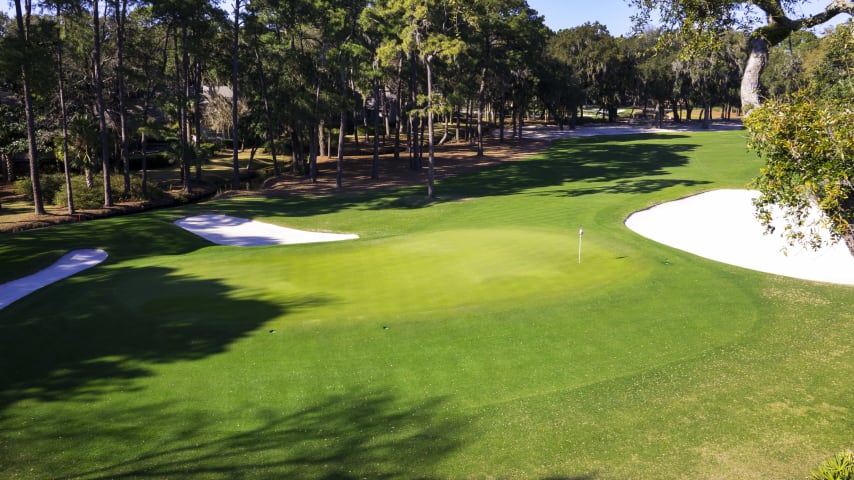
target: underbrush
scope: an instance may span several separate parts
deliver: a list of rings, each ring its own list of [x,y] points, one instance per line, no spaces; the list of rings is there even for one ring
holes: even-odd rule
[[[132,201],[157,200],[162,198],[166,195],[164,191],[151,182],[147,182],[147,192],[143,195],[141,178],[131,178],[130,189],[127,197],[123,197],[124,183],[123,177],[119,175],[113,175],[110,180],[111,186],[111,197],[114,202],[131,200]],[[88,187],[84,177],[77,176],[71,178],[72,195],[75,208],[86,209],[98,208],[104,204],[104,196],[103,179],[99,177],[94,177],[92,188]],[[63,207],[67,205],[67,197],[65,189],[65,178],[63,174],[40,175],[40,181],[43,199],[45,203]],[[17,181],[15,186],[18,193],[25,196],[27,200],[33,201],[33,193],[29,177]]]

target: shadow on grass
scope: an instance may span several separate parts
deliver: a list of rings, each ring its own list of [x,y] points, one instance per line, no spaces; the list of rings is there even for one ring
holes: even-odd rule
[[[688,137],[680,135],[644,135],[598,138],[579,138],[555,142],[549,151],[535,159],[506,163],[468,175],[452,178],[442,183],[441,190],[456,194],[471,196],[495,196],[511,194],[545,188],[539,195],[557,195],[580,196],[601,193],[648,193],[679,185],[697,185],[709,182],[673,178],[670,170],[687,165],[689,161],[688,154],[696,149],[699,145],[674,141]],[[658,140],[667,139],[668,143],[657,143],[645,142],[653,139]],[[596,184],[588,188],[579,187],[585,184]]]
[[[405,403],[388,391],[355,391],[324,397],[302,408],[291,409],[271,403],[262,410],[223,413],[207,411],[202,407],[187,411],[172,403],[154,405],[123,411],[89,412],[85,418],[51,419],[34,426],[16,447],[50,456],[56,452],[43,451],[62,442],[68,448],[78,448],[81,457],[53,472],[56,479],[190,478],[313,479],[402,478],[427,478],[436,468],[436,464],[466,443],[465,419],[456,413],[449,413],[445,400],[440,397]],[[98,457],[86,455],[93,436],[98,436],[100,450],[105,440],[115,439]],[[66,442],[57,441],[60,434]]]
[[[426,199],[424,187],[413,187],[394,190],[345,194],[322,197],[303,196],[283,197],[276,200],[277,208],[291,216],[310,216],[335,212],[347,209],[378,210],[423,208],[444,199],[511,195],[534,190],[544,190],[534,194],[578,196],[602,193],[649,193],[679,185],[695,186],[708,182],[673,177],[672,169],[688,165],[689,155],[699,145],[685,141],[691,137],[678,134],[640,134],[627,136],[575,138],[556,142],[548,151],[533,158],[504,163],[443,180],[436,187],[438,201]],[[245,202],[231,207],[224,205],[218,212],[246,216],[271,214],[269,204],[257,209]]]
[[[158,212],[137,214],[75,224],[67,224],[4,235],[0,248],[3,267],[0,277],[1,283],[29,275],[49,266],[63,255],[74,249],[102,248],[108,251],[109,256],[104,265],[131,258],[165,255],[182,255],[210,245],[207,241],[172,224],[167,209]]]
[[[326,302],[321,298],[293,298],[289,303],[275,304],[255,299],[230,298],[230,288],[220,282],[179,276],[164,268],[106,269],[98,268],[51,288],[49,298],[44,291],[25,298],[5,309],[0,316],[0,413],[11,404],[26,399],[46,401],[90,398],[114,391],[126,391],[135,389],[135,379],[150,375],[150,364],[200,359],[224,351],[231,343],[257,330],[265,322],[301,307]]]

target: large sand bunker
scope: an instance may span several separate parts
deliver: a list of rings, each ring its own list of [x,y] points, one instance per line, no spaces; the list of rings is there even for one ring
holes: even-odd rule
[[[721,262],[773,274],[816,281],[854,285],[854,259],[843,243],[836,243],[816,251],[799,246],[789,246],[779,233],[766,235],[763,227],[755,217],[753,201],[758,196],[758,192],[746,190],[715,190],[676,201],[665,203],[631,215],[625,222],[630,229],[657,242],[707,258]],[[783,231],[784,225],[780,219],[775,223],[777,233]]]

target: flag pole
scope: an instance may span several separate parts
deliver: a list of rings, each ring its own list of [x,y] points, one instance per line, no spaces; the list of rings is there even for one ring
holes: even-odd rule
[[[584,231],[583,232],[583,227],[580,227],[579,232],[578,253],[578,263],[581,264],[582,248],[582,242]]]

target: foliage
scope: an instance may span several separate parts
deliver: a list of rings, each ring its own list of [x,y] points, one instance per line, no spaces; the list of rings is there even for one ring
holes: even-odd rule
[[[818,95],[830,98],[836,98],[842,100],[847,100],[854,97],[854,23],[850,19],[847,23],[841,24],[829,35],[823,40],[824,56],[817,66],[812,79]]]
[[[52,174],[41,175],[42,196],[46,204],[52,204],[56,194],[59,193],[57,198],[61,197],[65,184],[63,175]],[[17,194],[23,196],[29,202],[33,202],[33,197],[32,186],[29,177],[25,177],[18,179],[15,183],[15,190]]]
[[[854,452],[850,451],[843,451],[828,459],[824,462],[815,470],[811,472],[811,480],[854,480]]]
[[[99,177],[94,178],[95,185],[91,188],[87,187],[85,178],[80,176],[73,176],[71,180],[73,200],[76,208],[83,209],[89,209],[100,208],[103,204],[103,179]],[[126,200],[136,201],[143,200],[155,200],[164,196],[163,191],[155,185],[149,182],[148,186],[147,195],[142,195],[140,179],[132,178],[130,196],[126,199],[120,198],[123,179],[119,176],[111,176],[113,201]],[[67,199],[65,191],[65,178],[63,174],[41,175],[41,184],[43,197],[46,203],[63,207],[67,206]],[[15,182],[16,193],[25,196],[28,201],[32,201],[32,190],[29,178],[22,178]]]
[[[607,27],[597,22],[589,23],[577,27],[559,31],[550,39],[547,50],[551,57],[570,73],[569,83],[576,85],[581,90],[584,100],[592,101],[609,111],[609,121],[615,121],[617,108],[622,102],[622,97],[632,73],[624,48],[624,40],[615,38],[609,33]]]
[[[770,50],[768,64],[762,78],[763,89],[768,96],[787,95],[807,86],[810,79],[810,69],[822,42],[812,31],[799,31],[793,33],[788,39]]]
[[[766,226],[770,226],[771,210],[775,204],[784,209],[788,223],[785,234],[790,241],[803,243],[817,248],[830,240],[843,240],[854,253],[854,183],[854,111],[851,107],[848,93],[854,79],[854,59],[849,50],[854,43],[854,31],[849,23],[840,27],[825,40],[825,55],[809,88],[789,96],[773,99],[752,114],[744,123],[750,131],[749,147],[767,161],[753,185],[762,193],[757,205],[759,217]],[[831,231],[831,239],[821,239],[817,234],[817,222],[825,223]],[[809,208],[815,204],[823,214],[821,219],[809,220]],[[801,231],[804,226],[810,228],[810,232]]]
[[[854,113],[848,101],[823,100],[806,93],[801,93],[782,100],[771,100],[753,112],[744,122],[750,133],[748,146],[767,162],[752,185],[762,193],[757,203],[759,219],[770,228],[773,205],[783,208],[789,222],[785,234],[790,241],[803,243],[817,248],[826,242],[818,236],[817,222],[809,219],[810,208],[815,204],[824,216],[819,221],[827,224],[832,234],[832,239],[837,240],[851,234],[850,226],[854,217]],[[803,226],[811,227],[809,234],[799,230]]]

